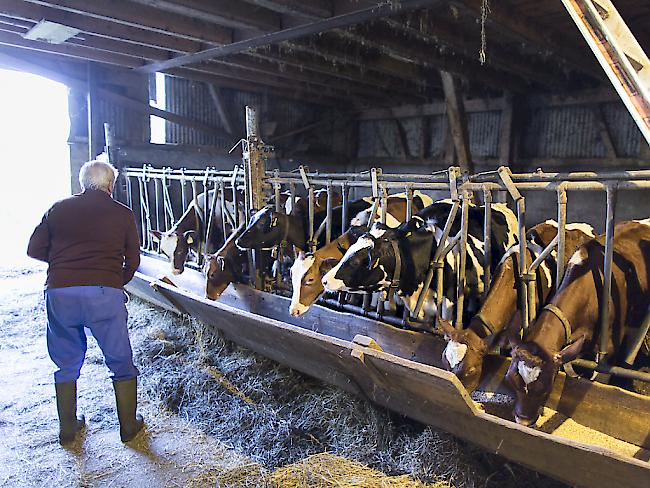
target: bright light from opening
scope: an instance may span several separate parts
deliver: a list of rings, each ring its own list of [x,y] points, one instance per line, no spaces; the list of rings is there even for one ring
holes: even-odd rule
[[[165,136],[165,119],[154,116],[150,116],[151,138],[150,143],[165,144],[166,141]],[[153,106],[162,110],[166,110],[165,95],[165,75],[162,73],[155,73],[156,98],[156,102],[152,101],[149,103]]]
[[[67,142],[70,124],[68,112],[68,89],[64,85],[38,76],[14,71],[0,70],[0,140],[0,166],[2,173],[0,180],[0,225],[10,237],[0,240],[0,265],[4,266],[25,264],[28,259],[25,254],[28,239],[45,212],[53,202],[70,194],[70,175],[69,152]]]

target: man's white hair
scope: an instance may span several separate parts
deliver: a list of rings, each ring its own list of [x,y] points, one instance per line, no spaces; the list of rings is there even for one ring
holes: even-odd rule
[[[79,175],[79,180],[82,190],[92,189],[95,190],[108,190],[113,185],[118,174],[117,170],[114,166],[107,162],[96,160],[86,162],[81,168]]]

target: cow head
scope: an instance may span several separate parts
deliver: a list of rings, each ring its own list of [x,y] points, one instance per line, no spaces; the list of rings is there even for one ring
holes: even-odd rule
[[[235,269],[235,265],[230,257],[217,254],[206,254],[206,261],[204,266],[204,270],[206,277],[206,297],[212,300],[217,300],[227,287],[231,283],[236,280],[238,275]]]
[[[517,339],[512,340],[512,360],[505,379],[516,394],[514,414],[517,423],[528,426],[535,424],[551,392],[555,378],[562,364],[573,360],[578,356],[584,343],[584,335],[577,340],[559,352],[552,355],[533,342],[522,342]]]
[[[454,373],[465,387],[470,393],[478,387],[481,378],[483,361],[488,349],[488,344],[486,340],[479,337],[473,330],[469,329],[458,330],[453,327],[450,322],[444,320],[440,320],[440,324],[445,334],[445,338],[448,342],[442,354],[442,361],[446,369]]]
[[[241,249],[259,249],[268,250],[281,243],[286,237],[286,215],[276,212],[272,207],[268,206],[253,215],[247,227],[241,235],[236,241],[236,245]]]
[[[290,272],[293,290],[290,308],[290,314],[296,317],[300,316],[307,312],[309,308],[322,294],[325,290],[321,280],[323,277],[339,260],[332,258],[324,259],[312,253],[305,253],[301,251],[298,255],[291,268]]]
[[[327,291],[370,292],[385,289],[390,283],[395,265],[395,259],[390,239],[398,238],[395,231],[382,224],[374,224],[370,232],[363,234],[347,251],[339,263],[326,273],[322,279],[322,283]]]
[[[195,230],[189,230],[181,234],[175,231],[163,233],[152,229],[151,234],[155,242],[159,242],[161,251],[170,261],[172,268],[172,273],[178,275],[184,271],[184,266],[188,253],[191,248],[196,248],[198,236]]]

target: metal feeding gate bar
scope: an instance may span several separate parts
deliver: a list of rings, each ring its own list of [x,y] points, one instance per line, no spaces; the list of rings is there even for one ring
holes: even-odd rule
[[[195,216],[195,228],[202,237],[199,243],[207,243],[212,232],[218,200],[221,214],[223,236],[227,237],[230,230],[236,229],[240,224],[240,215],[237,210],[240,205],[240,193],[244,186],[244,176],[241,167],[236,166],[232,171],[222,171],[209,167],[204,170],[195,170],[163,168],[159,169],[145,165],[140,168],[129,167],[121,171],[126,197],[126,204],[135,212],[141,239],[141,252],[161,255],[160,243],[156,243],[152,237],[152,230],[167,232],[172,229],[179,218],[192,206],[196,209]],[[194,261],[187,264],[198,268],[203,264],[205,249],[199,249]],[[226,191],[231,191],[233,213],[228,209]],[[214,196],[210,200],[210,191]]]

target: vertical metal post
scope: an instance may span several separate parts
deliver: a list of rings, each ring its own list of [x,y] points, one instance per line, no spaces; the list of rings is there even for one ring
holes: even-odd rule
[[[410,185],[406,185],[405,190],[406,200],[407,204],[406,209],[406,221],[410,221],[413,216],[413,187],[409,184]]]
[[[327,193],[326,212],[326,216],[327,220],[326,225],[326,244],[329,244],[331,242],[332,232],[332,223],[333,216],[332,212],[333,194],[333,188],[332,181],[328,180],[326,189]]]
[[[348,219],[348,197],[349,189],[346,182],[343,182],[341,187],[342,207],[342,221],[341,223],[342,227],[341,231],[343,235],[347,231]]]
[[[161,231],[160,220],[160,181],[158,178],[154,178],[154,184],[155,206],[155,211],[156,229]]]
[[[484,206],[484,283],[483,297],[486,297],[490,286],[491,278],[492,252],[491,246],[492,211],[491,204],[492,206],[492,192],[487,188],[483,188]]]
[[[455,326],[458,330],[463,328],[463,314],[466,271],[467,246],[468,232],[468,218],[469,202],[472,197],[469,191],[463,190],[462,193],[461,216],[461,233],[459,243],[459,253],[460,261],[458,271],[457,291],[456,310],[456,321]]]
[[[277,254],[276,269],[276,285],[279,289],[282,284],[282,273],[283,251],[284,242],[281,242],[278,248]],[[278,214],[283,213],[283,210],[281,204],[281,184],[277,182],[274,186],[275,210]]]
[[[227,228],[226,207],[225,191],[226,191],[225,183],[222,177],[218,182],[218,189],[220,200],[220,205],[221,221],[224,243],[228,236]],[[217,183],[215,180],[214,185],[216,190]],[[216,195],[214,196],[215,200],[216,200]]]
[[[387,213],[388,199],[387,190],[383,183],[380,187],[381,209],[380,217],[381,223],[385,225],[387,221]]]
[[[527,273],[527,253],[526,234],[525,211],[525,199],[518,190],[511,178],[511,172],[508,167],[502,166],[498,169],[498,173],[504,185],[517,205],[518,228],[519,250],[519,273],[520,283],[518,293],[519,304],[521,313],[523,331],[527,329],[529,324]]]
[[[182,167],[180,171],[181,173],[181,179],[179,180],[181,188],[181,196],[182,204],[181,215],[183,214],[186,209],[188,204],[187,201],[187,197],[186,186],[187,182],[185,178],[184,170]]]
[[[600,298],[600,335],[598,359],[598,364],[606,364],[609,338],[609,316],[611,293],[614,244],[615,213],[617,200],[617,183],[610,183],[606,186],[607,206],[606,229],[603,284],[602,295]]]
[[[235,229],[239,228],[240,223],[239,220],[239,201],[237,187],[238,167],[236,164],[233,169],[231,180],[232,198],[233,208],[234,213],[233,217]]]
[[[315,205],[314,188],[310,185],[308,189],[308,226],[309,224],[308,233],[308,247],[311,252],[315,251],[316,245],[314,241],[314,227],[315,209]]]
[[[290,204],[290,212],[288,213],[293,213],[294,208],[296,199],[296,190],[295,183],[290,183],[289,188],[289,198],[291,203]]]
[[[216,203],[219,197],[216,179],[213,183],[213,195],[210,201],[209,217],[207,219],[207,223],[205,231],[205,238],[204,240],[205,244],[204,248],[203,253],[206,254],[210,251],[209,249],[210,237],[212,233],[212,229],[214,225],[214,218],[216,211]],[[225,218],[222,205],[221,209],[222,225],[225,220]],[[206,184],[206,194],[208,191],[207,182]],[[204,260],[203,256],[200,257]]]
[[[130,176],[126,176],[126,185],[127,199],[127,203],[129,207],[133,212],[133,198],[132,181]]]
[[[566,249],[566,223],[567,201],[567,191],[563,184],[560,184],[557,190],[557,207],[558,235],[558,239],[556,265],[556,289],[560,287],[564,274],[564,265]]]

